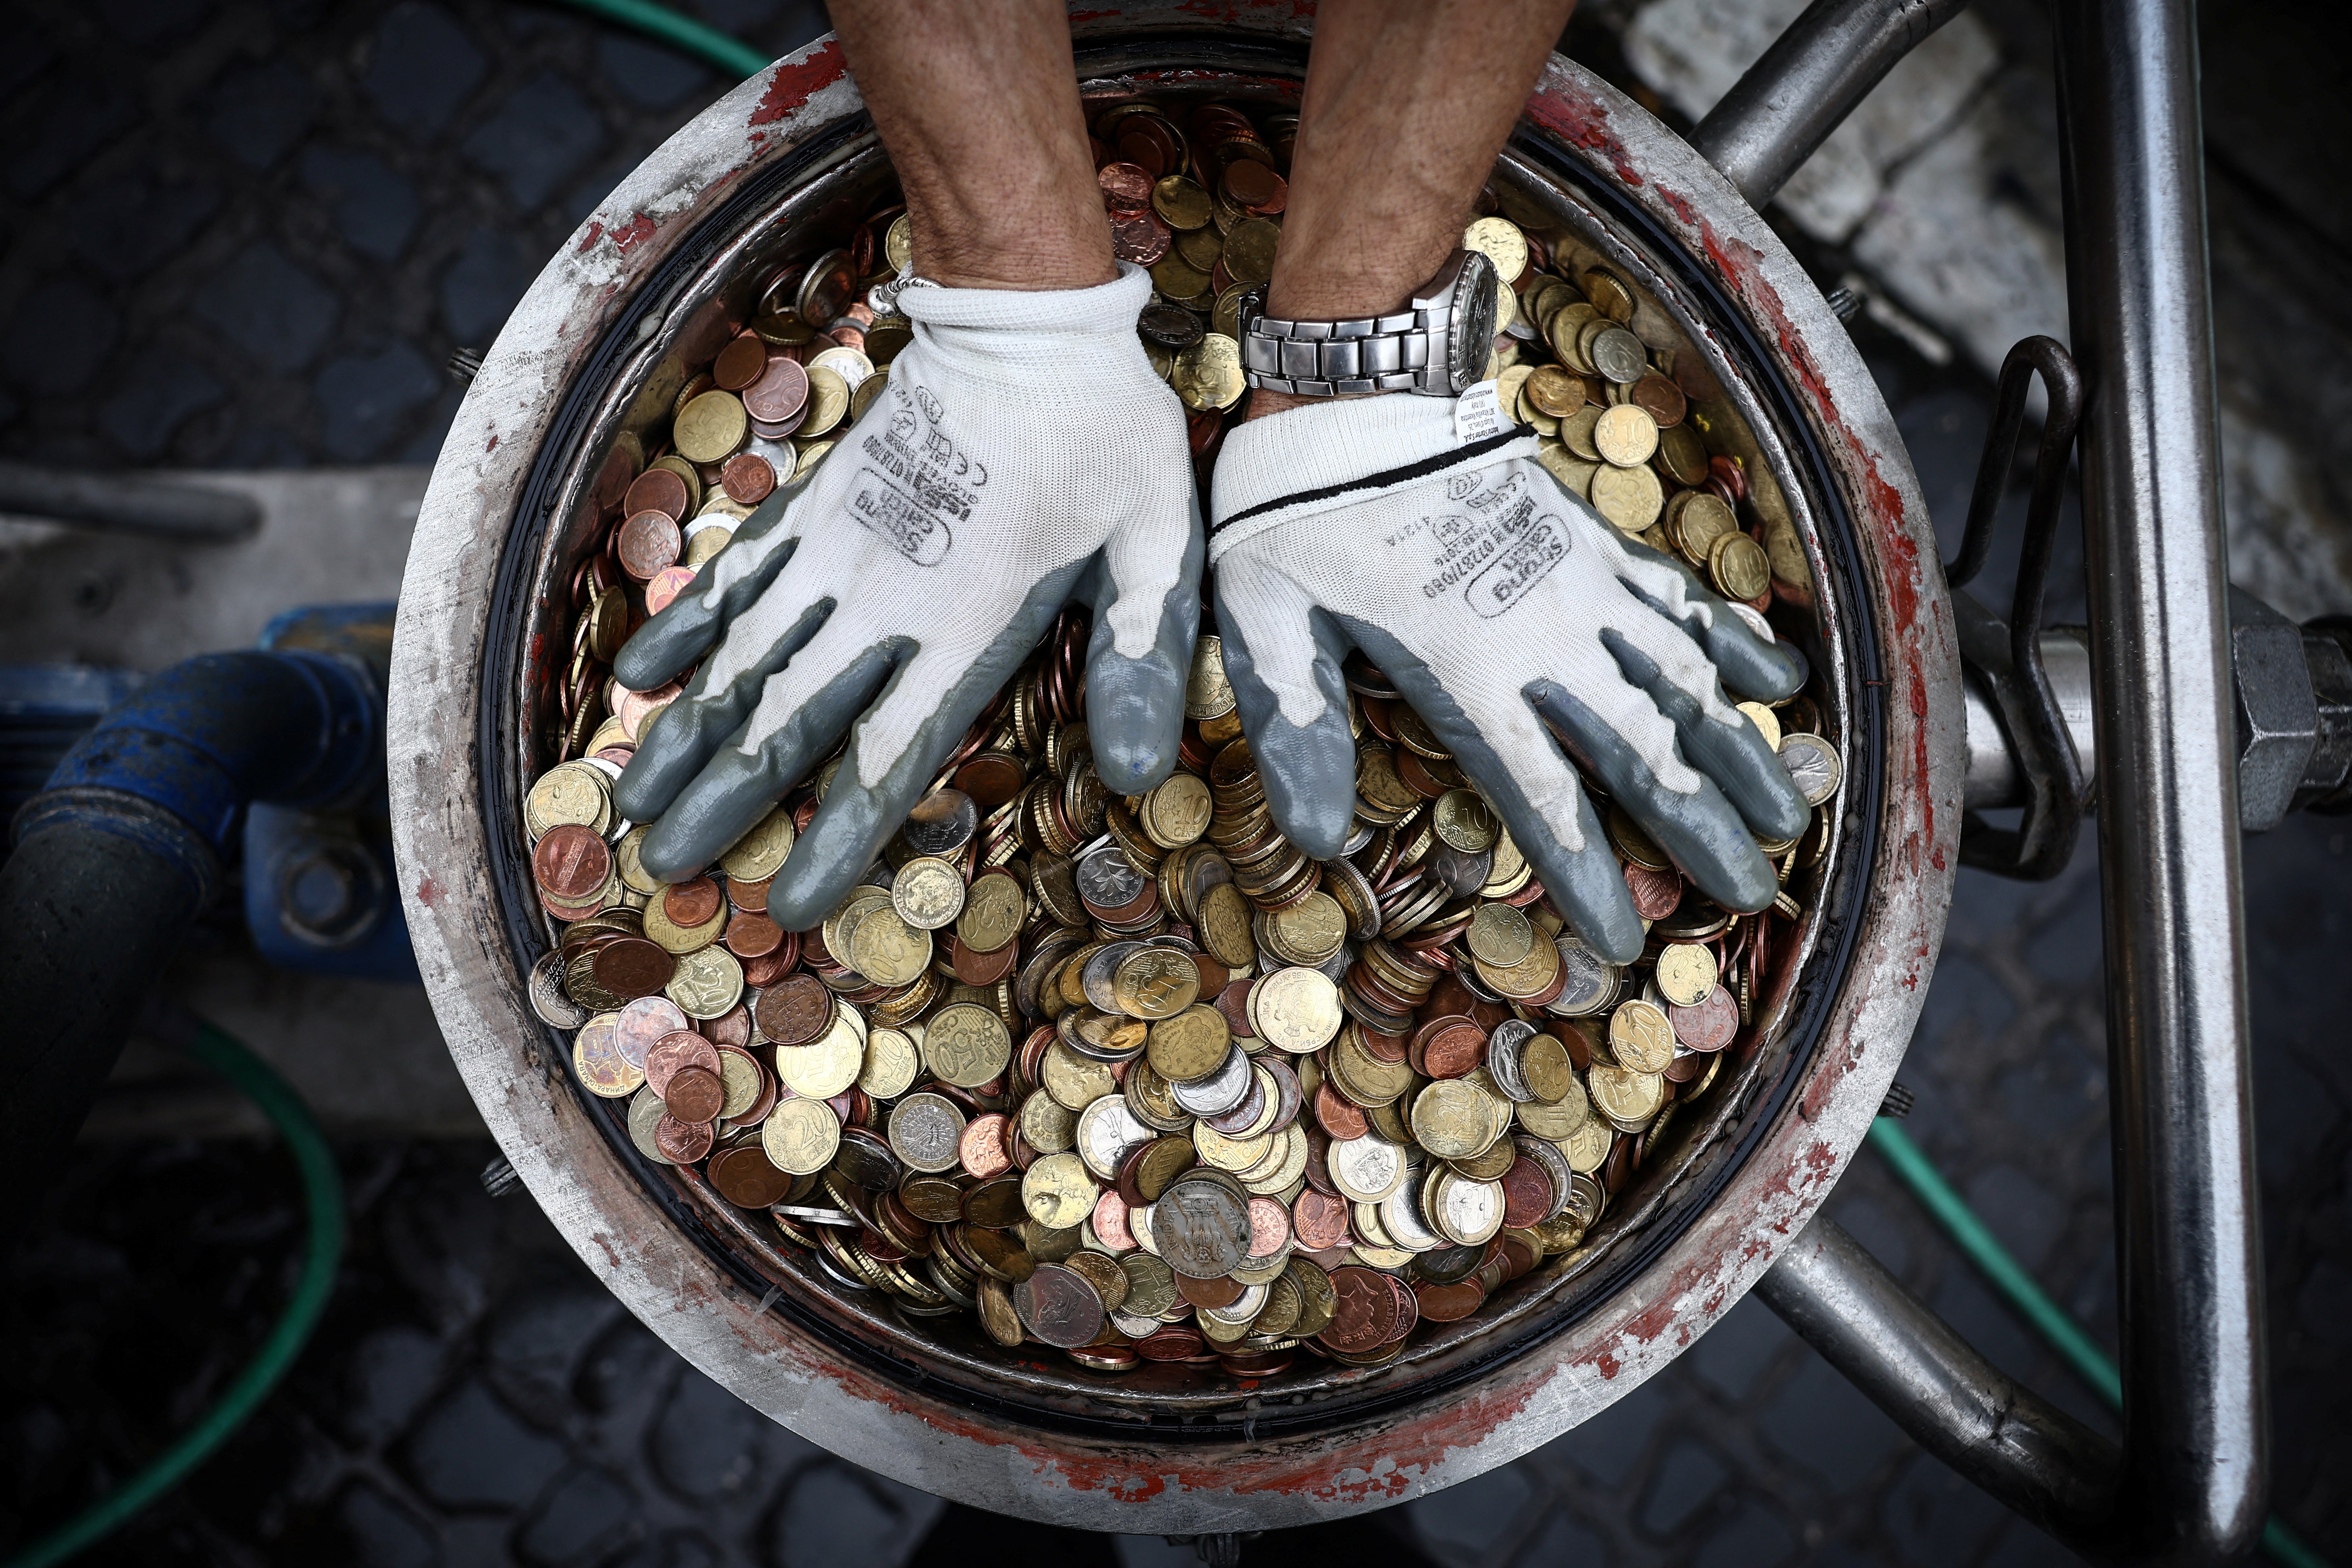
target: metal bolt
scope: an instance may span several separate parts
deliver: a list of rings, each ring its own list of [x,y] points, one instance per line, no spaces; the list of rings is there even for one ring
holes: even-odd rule
[[[462,382],[470,382],[479,372],[483,363],[483,353],[478,350],[461,346],[451,353],[445,366],[453,377]]]

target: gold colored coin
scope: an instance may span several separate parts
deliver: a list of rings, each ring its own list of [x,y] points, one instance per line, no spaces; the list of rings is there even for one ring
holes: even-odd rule
[[[1588,1074],[1588,1085],[1594,1107],[1619,1130],[1630,1131],[1648,1124],[1664,1104],[1664,1079],[1657,1072],[1639,1071],[1596,1063]]]
[[[1623,404],[1605,409],[1594,425],[1593,440],[1604,461],[1623,468],[1647,463],[1658,447],[1659,432],[1654,416],[1646,410],[1632,404]]]
[[[1738,531],[1737,518],[1730,506],[1717,495],[1707,491],[1694,491],[1675,514],[1670,531],[1686,557],[1701,566],[1707,563],[1716,542]]]
[[[871,910],[857,922],[849,942],[850,966],[877,985],[895,988],[911,984],[929,967],[934,945],[929,931],[910,926],[898,914],[894,901]]]
[[[1580,459],[1595,464],[1601,463],[1601,455],[1594,436],[1598,423],[1605,410],[1588,405],[1561,418],[1559,426],[1559,437],[1565,448]]]
[[[734,1051],[723,1051],[719,1054],[724,1098],[719,1115],[720,1120],[730,1120],[746,1112],[757,1102],[764,1082],[759,1065],[749,1056]]]
[[[778,1046],[774,1047],[776,1072],[782,1086],[807,1099],[824,1100],[838,1095],[858,1080],[865,1065],[866,1043],[845,1016],[837,1016],[826,1033],[804,1046]]]
[[[1336,985],[1325,975],[1315,969],[1294,966],[1276,971],[1260,981],[1251,1010],[1261,1038],[1286,1052],[1302,1056],[1323,1047],[1337,1035],[1344,1019]]]
[[[1782,736],[1778,714],[1770,708],[1762,703],[1748,701],[1737,704],[1738,711],[1745,715],[1761,736],[1767,747],[1778,751]],[[626,880],[625,861],[623,869],[624,879]]]
[[[1206,1077],[1223,1064],[1232,1044],[1231,1026],[1215,1007],[1196,1002],[1173,1016],[1152,1024],[1147,1041],[1147,1058],[1154,1071],[1171,1083]]]
[[[921,1068],[921,1057],[912,1038],[898,1028],[877,1027],[870,1029],[863,1047],[861,1066],[856,1080],[857,1086],[876,1100],[894,1100],[911,1088]],[[780,1051],[793,1047],[778,1047]]]
[[[1432,1082],[1414,1098],[1408,1121],[1414,1139],[1428,1153],[1442,1159],[1464,1159],[1486,1152],[1501,1134],[1508,1113],[1498,1110],[1498,1102],[1468,1079],[1444,1079]]]
[[[1247,898],[1232,883],[1220,883],[1211,889],[1200,906],[1202,943],[1218,962],[1233,971],[1246,973],[1254,964],[1255,951]]]
[[[940,1079],[961,1088],[977,1089],[1002,1074],[1011,1055],[1010,1035],[1001,1017],[989,1008],[971,1003],[955,1003],[942,1009],[929,1021],[920,1045],[925,1063]]]
[[[799,460],[792,477],[794,483],[809,477],[835,445],[835,441],[825,439],[794,443]]]
[[[1206,832],[1214,805],[1207,782],[1194,774],[1179,771],[1144,796],[1139,816],[1148,837],[1161,848],[1174,849],[1197,841]]]
[[[664,899],[656,898],[649,900],[643,913],[643,935],[674,955],[683,955],[709,946],[722,935],[729,918],[729,911],[722,900],[716,913],[701,925],[690,928],[680,927],[669,919]]]
[[[1181,231],[1202,229],[1210,225],[1213,216],[1213,206],[1209,192],[1189,178],[1180,174],[1163,177],[1155,183],[1151,198],[1152,208],[1171,229]]]
[[[1186,693],[1186,718],[1196,721],[1217,719],[1234,711],[1237,699],[1224,667],[1221,637],[1205,634],[1198,639],[1188,676]]]
[[[840,1147],[842,1123],[822,1099],[794,1098],[781,1100],[761,1125],[761,1147],[769,1161],[782,1171],[794,1175],[812,1175],[827,1168]]]
[[[610,811],[609,791],[602,775],[595,768],[577,763],[565,763],[539,777],[527,795],[526,813],[534,840],[556,826],[575,825],[597,827]]]
[[[1049,1089],[1041,1089],[1029,1096],[1018,1115],[1018,1129],[1033,1148],[1044,1154],[1071,1150],[1076,1139],[1077,1110],[1060,1102]]]
[[[1571,1074],[1570,1089],[1555,1101],[1538,1101],[1517,1104],[1513,1109],[1515,1119],[1531,1134],[1557,1142],[1570,1137],[1589,1121],[1589,1108],[1584,1091],[1575,1084]]]
[[[1437,837],[1454,849],[1474,855],[1493,847],[1500,825],[1484,799],[1471,789],[1458,788],[1445,791],[1433,803],[1430,820]]]
[[[722,946],[709,945],[679,955],[664,993],[692,1019],[719,1018],[733,1009],[741,999],[744,987],[743,972],[734,954]]]
[[[1508,904],[1489,902],[1479,904],[1473,916],[1466,939],[1474,955],[1483,963],[1507,969],[1524,962],[1533,951],[1536,939],[1533,928],[1525,912]]]
[[[740,399],[733,393],[714,389],[699,395],[688,402],[673,421],[672,438],[678,454],[692,463],[706,464],[719,462],[738,449],[748,428],[748,416]]]
[[[791,812],[780,806],[754,825],[720,857],[719,866],[729,878],[744,882],[759,882],[772,877],[782,866],[795,839]]]
[[[1688,422],[1663,429],[1658,461],[1666,477],[1678,485],[1695,487],[1706,483],[1708,472],[1708,457],[1702,437]]]
[[[892,222],[886,232],[884,242],[885,256],[894,271],[904,274],[911,267],[912,250],[910,215],[902,212]]]
[[[1716,589],[1729,600],[1747,601],[1760,597],[1770,589],[1769,561],[1764,547],[1744,533],[1734,532],[1717,541],[1707,557],[1708,574]]]
[[[1044,1091],[1059,1104],[1075,1113],[1082,1111],[1096,1101],[1118,1092],[1119,1086],[1108,1064],[1077,1055],[1058,1040],[1048,1047],[1041,1065],[1040,1074]]]
[[[605,1013],[590,1017],[576,1033],[572,1046],[575,1072],[583,1086],[602,1098],[615,1099],[632,1095],[646,1081],[643,1067],[632,1064],[620,1049],[619,1013]]]
[[[644,868],[641,858],[642,844],[649,830],[649,826],[642,825],[632,828],[614,847],[615,871],[624,886],[633,891],[649,896],[661,892],[663,886]]]
[[[1635,310],[1635,300],[1625,282],[1615,275],[1601,268],[1593,268],[1580,276],[1579,285],[1600,315],[1616,322],[1630,321]]]
[[[965,883],[954,865],[938,857],[924,856],[908,859],[898,869],[891,889],[893,910],[908,927],[926,931],[940,930],[955,921],[965,902]]]
[[[1466,227],[1461,242],[1462,248],[1485,254],[1494,265],[1499,279],[1506,288],[1517,280],[1528,265],[1529,251],[1526,237],[1517,225],[1500,216],[1486,216],[1476,219]]]
[[[1218,1133],[1203,1123],[1195,1121],[1190,1134],[1202,1162],[1213,1169],[1232,1173],[1245,1172],[1264,1160],[1273,1149],[1275,1140],[1267,1133],[1245,1138],[1235,1138]]]
[[[808,451],[814,437],[825,435],[840,425],[849,407],[852,389],[835,369],[817,364],[807,368],[808,387],[805,416],[793,436],[803,453],[803,462],[794,478],[812,466]]]
[[[966,947],[976,953],[994,953],[1017,938],[1027,911],[1027,896],[1017,879],[1003,871],[990,871],[974,879],[965,896],[963,908],[957,921],[958,933]]]
[[[1538,1034],[1522,1050],[1520,1071],[1523,1079],[1537,1101],[1549,1104],[1557,1103],[1577,1087],[1571,1063],[1564,1045],[1551,1034]]]
[[[1186,405],[1197,410],[1231,408],[1246,388],[1242,373],[1238,342],[1231,337],[1213,332],[1176,354],[1170,383]]]
[[[1656,474],[1647,467],[1629,468],[1604,467],[1595,473],[1591,481],[1590,498],[1594,508],[1613,526],[1626,535],[1639,535],[1656,521],[1664,500],[1663,487]]]
[[[1244,285],[1270,281],[1281,232],[1277,225],[1263,218],[1245,218],[1226,234],[1223,258],[1228,275]]]
[[[1555,419],[1566,418],[1585,405],[1585,388],[1582,380],[1559,365],[1541,365],[1532,371],[1521,394],[1522,399],[1539,412]]]
[[[1598,318],[1598,313],[1589,302],[1576,301],[1557,308],[1544,322],[1544,336],[1563,366],[1580,376],[1596,374],[1590,361],[1583,356],[1579,346],[1584,327]]]
[[[1055,1230],[1075,1228],[1090,1217],[1101,1190],[1079,1156],[1072,1152],[1048,1154],[1029,1167],[1023,1179],[1022,1194],[1025,1210],[1037,1224]]]
[[[1174,300],[1192,300],[1209,288],[1212,280],[1210,271],[1195,266],[1181,250],[1172,250],[1150,268],[1155,284],[1163,295]]]
[[[1199,993],[1200,971],[1191,955],[1175,948],[1146,947],[1121,959],[1113,973],[1111,990],[1122,1011],[1132,1018],[1155,1021],[1171,1017],[1194,1004]]]
[[[1610,1019],[1610,1046],[1619,1066],[1634,1073],[1657,1074],[1673,1061],[1675,1040],[1672,1025],[1663,1010],[1651,1002],[1636,999],[1620,1005]]]
[[[1612,1129],[1597,1118],[1588,1117],[1565,1139],[1557,1140],[1573,1172],[1588,1174],[1599,1170],[1605,1162],[1614,1141]]]
[[[1504,369],[1496,379],[1496,394],[1497,404],[1505,416],[1519,424],[1528,423],[1521,405],[1523,390],[1534,367],[1519,364]],[[1503,324],[1498,321],[1497,331]],[[1503,293],[1507,298],[1508,289]]]
[[[1287,910],[1267,916],[1269,927],[1279,937],[1279,946],[1307,964],[1319,964],[1339,952],[1345,941],[1350,921],[1336,900],[1319,889]]]
[[[1548,444],[1538,448],[1536,460],[1570,492],[1581,498],[1589,498],[1591,480],[1603,465],[1595,460],[1588,460],[1577,456],[1562,444]]]
[[[1713,994],[1718,977],[1718,964],[1712,950],[1698,943],[1670,943],[1659,952],[1654,975],[1659,991],[1671,1005],[1688,1007],[1700,1005]]]

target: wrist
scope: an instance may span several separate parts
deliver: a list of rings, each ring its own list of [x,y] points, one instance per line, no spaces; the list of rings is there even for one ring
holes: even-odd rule
[[[1087,288],[1111,281],[1119,275],[1111,250],[1108,225],[1098,208],[1073,210],[1062,202],[1013,199],[979,209],[960,201],[925,202],[909,191],[908,210],[912,241],[911,269],[947,287],[1030,291]]]

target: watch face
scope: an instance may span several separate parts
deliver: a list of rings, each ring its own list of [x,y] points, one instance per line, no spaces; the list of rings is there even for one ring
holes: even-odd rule
[[[1447,346],[1452,391],[1458,395],[1480,378],[1492,353],[1497,305],[1498,277],[1490,259],[1479,252],[1469,252],[1453,291],[1452,330],[1448,332]]]

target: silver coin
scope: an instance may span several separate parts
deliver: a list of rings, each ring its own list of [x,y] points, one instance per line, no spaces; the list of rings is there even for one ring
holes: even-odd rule
[[[1118,966],[1129,955],[1146,945],[1139,940],[1110,942],[1087,959],[1081,972],[1081,986],[1090,1005],[1105,1014],[1124,1014],[1113,987]]]
[[[1405,1152],[1401,1147],[1371,1132],[1360,1138],[1333,1141],[1327,1151],[1327,1170],[1342,1194],[1356,1201],[1378,1203],[1395,1192],[1407,1176]]]
[[[781,1204],[771,1206],[770,1212],[804,1223],[823,1225],[847,1229],[862,1229],[865,1224],[854,1213],[828,1207]]]
[[[1265,1307],[1269,1286],[1263,1284],[1245,1286],[1240,1297],[1224,1308],[1199,1308],[1203,1315],[1221,1322],[1230,1324],[1245,1324],[1254,1321]]]
[[[1090,1172],[1105,1183],[1116,1183],[1122,1162],[1133,1150],[1159,1136],[1157,1131],[1136,1118],[1123,1095],[1113,1093],[1092,1101],[1077,1118],[1075,1148]]]
[[[1237,1041],[1230,1047],[1226,1058],[1214,1071],[1201,1078],[1172,1082],[1170,1087],[1178,1106],[1197,1117],[1220,1116],[1234,1109],[1247,1095],[1254,1082],[1253,1063]]]
[[[1647,352],[1639,338],[1622,327],[1614,327],[1597,334],[1589,354],[1596,370],[1612,382],[1625,385],[1640,380],[1649,372]]]
[[[1475,895],[1483,888],[1492,871],[1493,853],[1491,849],[1470,852],[1458,849],[1438,841],[1422,863],[1428,873],[1459,898]]]
[[[916,856],[952,857],[972,839],[978,830],[979,814],[975,803],[961,791],[944,787],[916,804],[897,836],[907,849]]]
[[[1550,1180],[1554,1197],[1544,1216],[1547,1220],[1559,1214],[1566,1205],[1574,1175],[1564,1152],[1549,1140],[1521,1133],[1514,1136],[1514,1146],[1521,1156],[1528,1159],[1543,1170]]]
[[[1238,1105],[1229,1111],[1218,1116],[1202,1118],[1202,1124],[1213,1131],[1230,1137],[1241,1137],[1259,1120],[1266,1109],[1272,1079],[1263,1064],[1254,1062],[1251,1086]]]
[[[913,1094],[899,1101],[890,1111],[887,1122],[888,1140],[892,1149],[911,1169],[927,1173],[939,1173],[958,1168],[960,1162],[959,1142],[966,1127],[966,1118],[955,1104],[936,1092]]]
[[[1529,1103],[1536,1098],[1525,1080],[1523,1070],[1525,1047],[1538,1032],[1532,1025],[1513,1017],[1497,1025],[1489,1037],[1486,1066],[1497,1087],[1512,1100],[1518,1103]]]
[[[1080,896],[1093,904],[1114,910],[1133,902],[1145,890],[1145,879],[1115,843],[1080,858],[1072,868]]]
[[[1573,1214],[1586,1228],[1598,1222],[1606,1206],[1607,1197],[1605,1189],[1589,1174],[1576,1172],[1572,1176],[1564,1212]]]
[[[1778,753],[1793,784],[1811,805],[1820,805],[1835,795],[1842,782],[1843,763],[1835,749],[1821,736],[1801,731],[1783,736]]]
[[[526,986],[530,1006],[542,1022],[561,1029],[577,1029],[587,1021],[591,1012],[570,999],[561,989],[565,965],[562,953],[551,952],[542,955],[531,967]]]
[[[1618,968],[1574,937],[1562,935],[1556,942],[1564,979],[1560,994],[1545,1007],[1545,1011],[1556,1016],[1583,1016],[1598,1011],[1615,996],[1620,984]]]
[[[1223,1278],[1246,1259],[1252,1236],[1246,1202],[1231,1190],[1213,1181],[1196,1177],[1179,1180],[1152,1205],[1151,1232],[1160,1258],[1173,1272],[1195,1279]]]
[[[1414,1253],[1427,1252],[1450,1244],[1426,1221],[1420,1200],[1421,1182],[1406,1182],[1378,1205],[1381,1225],[1399,1248]]]

